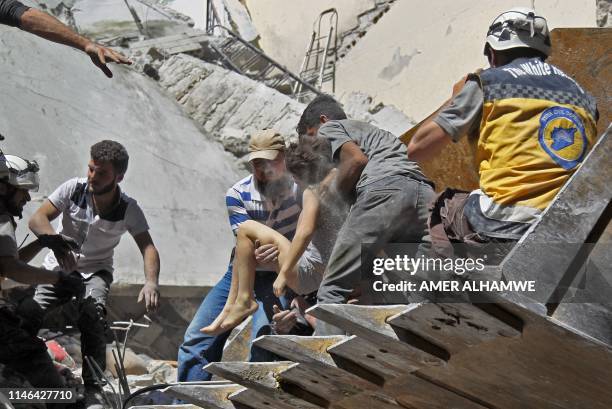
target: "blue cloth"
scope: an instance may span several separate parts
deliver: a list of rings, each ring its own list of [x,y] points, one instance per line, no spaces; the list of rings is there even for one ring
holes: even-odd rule
[[[201,328],[211,324],[221,311],[227,299],[230,289],[232,272],[230,267],[222,278],[211,290],[204,299],[185,333],[184,341],[179,348],[177,378],[178,382],[211,380],[211,374],[203,370],[204,366],[211,362],[220,362],[225,343],[230,333],[228,332],[215,336],[211,336],[200,332]],[[259,306],[253,317],[253,325],[252,340],[261,335],[270,334],[269,326],[272,315],[272,306],[276,304],[283,309],[287,304],[285,300],[280,300],[273,295],[272,285],[277,274],[270,272],[257,272],[255,283],[255,298]],[[261,362],[275,360],[271,354],[257,347],[252,347],[250,360],[254,362]]]
[[[288,178],[286,191],[278,198],[279,200],[276,206],[272,206],[260,192],[253,175],[249,175],[232,186],[226,193],[226,204],[228,212],[230,226],[235,235],[240,224],[247,220],[254,220],[266,225],[278,232],[282,234],[290,240],[293,238],[297,224],[298,217],[301,210],[299,201],[300,197],[297,185]]]

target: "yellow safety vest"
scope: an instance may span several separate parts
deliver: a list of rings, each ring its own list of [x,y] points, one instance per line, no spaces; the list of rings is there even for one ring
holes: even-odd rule
[[[480,188],[495,203],[503,206],[516,205],[543,210],[550,202],[582,161],[595,140],[597,111],[594,98],[586,92],[571,78],[559,69],[536,58],[523,58],[501,67],[487,69],[476,75],[481,83],[484,95],[483,111],[476,151],[476,159],[479,164]]]

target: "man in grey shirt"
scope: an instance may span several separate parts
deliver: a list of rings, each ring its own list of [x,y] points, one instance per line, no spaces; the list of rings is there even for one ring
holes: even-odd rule
[[[362,278],[361,265],[361,244],[371,244],[370,250],[375,253],[386,244],[391,242],[406,243],[419,243],[427,233],[426,224],[428,213],[427,207],[433,196],[432,184],[423,174],[417,163],[408,159],[406,146],[393,134],[364,122],[348,119],[337,101],[326,94],[314,99],[305,109],[297,128],[299,135],[325,138],[331,142],[331,154],[337,165],[337,175],[328,188],[329,194],[337,193],[354,203],[347,218],[339,231],[318,295],[318,303],[346,303],[351,293],[358,289]],[[317,328],[319,334],[324,333]]]

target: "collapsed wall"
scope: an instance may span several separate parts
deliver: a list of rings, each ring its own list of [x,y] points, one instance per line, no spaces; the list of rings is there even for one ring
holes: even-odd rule
[[[168,91],[203,130],[222,143],[226,150],[241,158],[247,153],[249,134],[258,129],[273,128],[293,140],[297,137],[295,129],[306,104],[297,101],[261,83],[221,67],[184,54],[178,54],[160,62],[156,75],[160,86]],[[340,98],[349,117],[367,121],[398,135],[412,126],[415,122],[393,107],[373,103],[371,98],[362,93],[348,93]]]

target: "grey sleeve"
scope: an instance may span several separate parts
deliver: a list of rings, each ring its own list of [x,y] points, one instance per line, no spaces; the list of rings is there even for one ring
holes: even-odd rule
[[[26,6],[18,1],[14,0],[0,0],[0,24],[2,24],[16,27],[20,27],[20,21],[22,14],[31,7]]]
[[[0,215],[0,257],[18,257],[18,252],[15,234],[15,229],[11,217],[6,215]]]
[[[337,159],[337,156],[342,145],[347,142],[354,141],[348,134],[346,130],[340,122],[336,121],[330,121],[321,125],[318,131],[318,136],[322,138],[326,139],[330,142],[331,146],[332,154],[332,159]]]
[[[136,201],[132,201],[129,205],[126,212],[126,223],[128,232],[133,236],[136,236],[149,230],[149,227],[144,213]]]
[[[463,136],[478,130],[481,122],[484,98],[483,92],[476,80],[468,80],[461,91],[453,98],[448,106],[443,109],[434,117],[433,121],[441,127],[447,133],[451,136],[452,140],[456,142]]]

